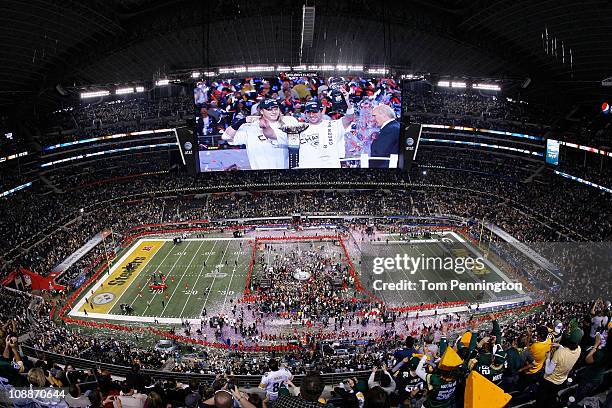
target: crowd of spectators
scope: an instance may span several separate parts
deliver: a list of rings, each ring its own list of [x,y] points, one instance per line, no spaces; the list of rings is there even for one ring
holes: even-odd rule
[[[521,101],[514,100],[498,93],[438,88],[407,92],[408,100],[405,105],[405,111],[416,120],[422,120],[423,123],[450,124],[507,130],[532,132],[542,136],[549,129],[554,117],[554,113],[540,106]]]
[[[170,122],[183,121],[193,113],[193,100],[190,96],[178,95],[169,97],[154,98],[146,97],[134,97],[109,101],[100,100],[96,103],[90,103],[62,109],[51,113],[47,119],[47,130],[43,141],[45,145],[111,134],[167,127]]]
[[[141,344],[102,333],[77,333],[64,326],[57,326],[48,317],[49,306],[45,304],[26,312],[32,296],[4,289],[1,297],[2,307],[0,314],[3,356],[0,360],[0,377],[6,378],[10,386],[65,387],[70,392],[55,402],[61,406],[103,406],[116,400],[148,406],[152,398],[177,406],[220,406],[211,396],[220,389],[243,388],[234,375],[261,376],[261,392],[251,390],[249,397],[234,389],[233,397],[243,408],[286,406],[288,397],[299,394],[293,375],[306,374],[300,384],[303,390],[314,375],[321,382],[317,400],[323,391],[321,374],[337,374],[342,382],[329,384],[333,390],[325,392],[323,404],[340,408],[357,406],[375,395],[380,399],[373,407],[429,407],[436,403],[459,407],[469,396],[465,394],[465,380],[474,370],[512,395],[514,405],[533,399],[537,407],[551,407],[580,402],[609,388],[608,371],[612,360],[608,341],[611,313],[610,302],[548,303],[524,313],[505,315],[496,320],[494,315],[479,323],[469,317],[451,314],[436,316],[424,323],[415,317],[415,329],[407,335],[402,335],[392,327],[367,341],[356,341],[348,337],[340,344],[316,340],[301,348],[272,355],[208,349],[200,351],[197,358],[164,353],[144,348]],[[120,365],[134,367],[124,380],[112,380],[107,370],[88,370],[43,359],[31,360],[20,355],[18,335],[28,345],[52,352]],[[139,368],[172,369],[177,372],[215,375],[212,381],[192,381],[187,385],[141,373]],[[448,366],[442,358],[450,347],[462,359]],[[450,392],[439,394],[440,380]],[[467,330],[455,323],[467,321]],[[35,319],[28,324],[23,315]],[[562,395],[558,403],[555,397],[560,390]]]
[[[284,341],[302,345],[301,349],[275,354],[285,368],[269,363],[269,354],[209,349],[194,355],[161,352],[111,332],[83,333],[49,319],[50,301],[0,287],[0,349],[4,350],[0,372],[12,385],[68,386],[70,395],[63,403],[72,406],[177,406],[229,408],[232,399],[243,408],[293,408],[300,397],[314,406],[321,393],[316,374],[303,380],[301,397],[279,396],[267,389],[265,396],[242,394],[233,388],[235,374],[257,375],[283,370],[290,373],[279,385],[294,394],[291,374],[347,373],[346,379],[335,388],[328,402],[340,408],[404,406],[446,407],[461,406],[466,376],[474,370],[513,394],[516,402],[536,397],[536,407],[553,407],[555,394],[573,378],[579,387],[570,392],[577,402],[607,385],[604,374],[612,360],[608,341],[610,302],[549,303],[524,315],[507,315],[489,327],[473,325],[466,333],[459,323],[471,322],[471,314],[436,316],[428,319],[403,317],[402,324],[383,324],[381,316],[370,319],[356,313],[366,306],[354,301],[345,269],[313,248],[280,254],[271,245],[257,264],[262,276],[254,275],[253,290],[265,287],[266,297],[252,307],[234,306],[234,316],[204,316],[202,322],[218,324],[218,338],[229,332],[249,343]],[[104,230],[113,232],[108,241],[114,243],[132,227],[150,223],[289,215],[456,216],[464,218],[474,239],[484,241],[536,288],[556,288],[559,300],[579,290],[585,300],[608,291],[607,269],[585,263],[594,247],[585,248],[582,259],[571,264],[572,253],[564,248],[553,253],[564,271],[575,272],[560,281],[518,251],[504,247],[499,237],[481,235],[481,222],[495,224],[522,242],[537,246],[541,242],[604,241],[611,237],[612,223],[608,193],[553,175],[536,162],[471,151],[445,152],[422,146],[419,164],[410,175],[376,170],[277,172],[230,172],[187,176],[170,167],[166,153],[156,153],[135,164],[128,157],[90,162],[78,172],[72,166],[49,174],[50,185],[40,185],[6,198],[0,207],[0,278],[20,265],[44,276],[94,235]],[[203,110],[214,120],[206,122],[221,130],[239,114],[248,115],[262,96],[278,99],[286,113],[303,120],[302,104],[316,97],[332,106],[328,86],[319,79],[279,78],[271,81],[209,81],[199,84],[194,100],[190,93],[161,99],[138,98],[79,106],[58,112],[49,120],[49,143],[96,135],[166,126]],[[512,130],[541,135],[551,130],[552,115],[540,108],[498,96],[438,89],[410,94],[406,112],[416,121]],[[17,337],[25,344],[55,353],[136,368],[124,383],[112,380],[109,372],[81,370],[44,361],[30,362],[19,354]],[[347,342],[338,345],[324,335],[262,334],[266,319],[285,314],[296,322],[315,321]],[[358,79],[349,84],[353,98],[369,96],[398,107],[398,87],[393,81]],[[218,375],[212,384],[195,383],[184,386],[138,374],[138,367]],[[59,283],[75,286],[91,273],[92,260],[105,258],[105,247],[99,245],[60,275]],[[288,284],[295,270],[290,264],[315,277],[308,288]],[[450,369],[439,364],[444,351],[452,346],[464,362]],[[610,175],[596,169],[586,174],[594,181],[606,182]],[[452,389],[443,400],[435,388],[442,381]],[[371,371],[369,382],[348,374]],[[267,283],[264,272],[272,269],[276,280]],[[221,388],[227,390],[224,401],[215,397]],[[609,126],[598,126],[598,135],[607,134]],[[589,274],[575,273],[590,268]]]
[[[50,191],[41,185],[10,196],[0,210],[2,214],[0,229],[3,239],[0,243],[6,261],[14,260],[13,266],[20,265],[44,274],[102,229],[112,229],[117,233],[140,222],[165,222],[205,219],[278,216],[278,208],[287,208],[287,213],[371,215],[452,215],[493,222],[523,242],[585,240],[601,241],[609,237],[611,228],[607,193],[548,173],[539,174],[535,166],[513,159],[503,160],[486,155],[464,154],[453,161],[429,154],[430,160],[422,160],[419,167],[406,180],[399,172],[344,170],[339,178],[335,172],[312,171],[293,173],[289,181],[285,172],[255,173],[251,172],[202,174],[195,178],[160,169],[155,160],[122,171],[121,159],[105,174],[100,166],[91,166],[83,177],[68,173],[55,179],[59,192]],[[275,189],[342,187],[347,191],[312,191],[261,193],[227,193],[196,197],[192,195],[200,190],[204,192],[268,189],[267,185]],[[161,191],[169,191],[165,198],[152,200],[150,194]],[[369,191],[351,191],[353,186],[369,186]]]
[[[560,239],[559,230],[544,226],[536,211],[530,217],[508,203],[514,192],[527,195],[516,181],[500,180],[482,175],[474,176],[469,183],[461,180],[461,174],[431,166],[425,175],[419,173],[413,181],[421,186],[411,191],[331,191],[256,193],[238,194],[231,193],[210,195],[203,199],[194,197],[145,198],[128,200],[98,209],[89,209],[51,235],[52,242],[61,243],[59,251],[42,241],[38,254],[40,263],[45,261],[44,253],[58,251],[52,259],[60,259],[98,231],[103,226],[121,232],[132,226],[146,223],[198,218],[229,218],[233,216],[275,216],[280,208],[306,213],[330,215],[336,213],[389,215],[398,213],[416,215],[459,215],[473,220],[486,219],[496,223],[523,241]],[[182,358],[173,363],[174,356],[139,347],[136,343],[114,338],[112,334],[100,336],[78,334],[65,327],[57,326],[45,317],[48,308],[38,318],[36,329],[29,328],[32,334],[28,344],[57,353],[126,365],[136,360],[144,367],[161,369],[170,365],[175,371],[207,373],[231,372],[235,374],[264,374],[266,356],[238,353],[229,358],[222,351],[212,350],[202,359]],[[366,346],[352,347],[347,355],[325,354],[325,358],[317,352],[282,356],[286,366],[295,374],[316,371],[323,373],[369,370],[374,366],[383,367],[389,372],[401,362],[391,354],[403,340],[393,330],[382,331]],[[538,314],[511,324],[513,334],[502,342],[511,351],[513,344],[526,346],[524,334],[529,327],[532,334],[540,323],[554,329],[558,326],[553,317],[568,326],[572,317],[583,318],[587,305],[562,306],[554,305]],[[144,193],[160,189],[160,181],[175,180],[168,188],[197,187],[202,180],[176,181],[176,175],[163,174],[104,185],[105,199],[111,194],[120,196],[134,187],[141,187]],[[426,344],[436,345],[443,333],[444,320],[433,324],[434,340],[426,331],[421,334]],[[240,182],[234,174],[220,174],[229,183],[261,183],[261,178],[242,173]],[[75,204],[100,194],[100,189],[96,188],[73,191]],[[42,274],[49,264],[37,264],[32,252],[21,258]],[[484,373],[500,365],[483,363],[475,356],[472,368]],[[598,374],[608,353],[601,350],[599,359],[589,358],[597,367]],[[270,173],[266,181],[271,184],[285,182],[282,174]],[[67,281],[80,274],[83,262],[68,270]],[[15,302],[4,310],[16,310],[26,305],[4,296],[3,301]],[[373,379],[372,384],[378,382],[383,390],[392,388],[383,375],[380,379]],[[488,185],[488,195],[467,193],[462,188],[481,190]],[[479,339],[481,353],[491,354],[483,335]],[[529,378],[519,375],[534,394],[538,391]],[[373,182],[387,178],[370,172],[367,177]],[[336,394],[342,398],[351,398],[341,391],[349,388],[348,381]],[[427,184],[449,185],[447,189],[425,188]],[[407,397],[391,390],[391,401]],[[257,339],[256,335],[240,329],[247,339]],[[595,373],[584,382],[594,378],[597,382],[601,376]],[[20,313],[11,313],[6,319],[16,318]],[[346,337],[356,336],[356,332],[346,331]],[[516,372],[508,372],[508,378],[516,378]],[[543,387],[551,387],[542,379],[538,379]],[[102,256],[99,248],[91,256]],[[491,188],[493,179],[498,183],[495,190]],[[425,397],[421,389],[415,396]],[[573,191],[565,185],[561,191]],[[323,184],[326,176],[318,175]],[[588,389],[598,388],[589,383]]]

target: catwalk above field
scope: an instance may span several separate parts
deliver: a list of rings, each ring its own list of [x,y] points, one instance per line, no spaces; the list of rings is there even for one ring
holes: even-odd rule
[[[309,1],[307,5],[316,7],[312,46],[301,48],[302,2],[279,0],[190,1],[186,0],[42,1],[7,0],[0,5],[3,18],[0,82],[0,105],[10,105],[23,100],[42,101],[57,98],[56,84],[69,86],[149,80],[172,70],[195,67],[240,64],[376,64],[442,75],[500,78],[533,79],[527,91],[542,95],[563,95],[575,102],[599,101],[604,94],[600,82],[608,76],[612,58],[609,37],[612,22],[611,3],[603,1],[572,2],[486,1],[449,0],[434,2],[424,1]]]

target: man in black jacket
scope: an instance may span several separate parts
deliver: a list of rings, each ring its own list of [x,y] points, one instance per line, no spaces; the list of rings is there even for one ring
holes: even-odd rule
[[[207,106],[200,107],[200,114],[196,121],[196,135],[200,144],[204,144],[215,145],[215,140],[214,135],[219,136],[219,129],[218,131],[219,121],[214,118],[215,117],[209,115],[209,111]]]
[[[380,128],[379,134],[371,144],[370,157],[389,157],[393,154],[398,155],[399,151],[400,124],[396,119],[395,113],[393,109],[387,105],[382,104],[374,107],[372,114],[376,123]],[[376,160],[370,159],[369,164],[369,168],[389,168],[389,160]]]

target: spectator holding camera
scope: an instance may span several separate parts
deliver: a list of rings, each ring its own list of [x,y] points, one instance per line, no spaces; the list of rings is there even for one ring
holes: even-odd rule
[[[17,337],[10,333],[4,340],[4,344],[2,356],[0,359],[0,377],[8,379],[11,384],[17,385],[25,385],[25,380],[19,375],[25,372],[25,368],[24,363],[18,351],[18,342]]]
[[[387,370],[386,364],[382,364],[381,368],[380,377],[380,381],[375,381],[376,375],[378,369],[375,367],[373,368],[368,380],[368,387],[371,389],[377,386],[381,387],[385,392],[389,395],[394,392],[396,387],[396,383],[392,376]]]
[[[334,388],[335,394],[339,396],[343,400],[344,408],[359,408],[363,403],[364,397],[363,393],[359,392],[356,388],[358,381],[357,377],[352,377],[342,381],[339,386]]]

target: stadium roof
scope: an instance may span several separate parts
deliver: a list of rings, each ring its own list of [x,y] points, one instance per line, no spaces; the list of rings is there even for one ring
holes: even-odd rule
[[[297,64],[300,56],[302,2],[291,0],[89,0],[5,0],[0,5],[1,35],[0,106],[27,102],[54,103],[59,95],[54,87],[59,84],[67,88],[81,85],[149,80],[172,70],[231,64]],[[307,5],[316,7],[313,44],[303,50],[302,63],[377,64],[442,75],[513,79],[519,84],[529,77],[533,80],[525,92],[551,103],[560,99],[565,103],[598,103],[609,94],[608,88],[601,88],[601,80],[612,75],[612,2],[600,0],[587,0],[579,2],[511,0],[490,1],[478,0],[407,1],[400,5],[395,1],[336,0],[330,1],[308,0]]]

